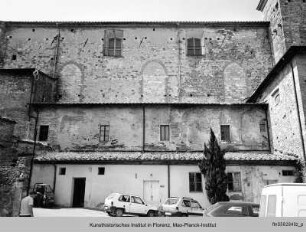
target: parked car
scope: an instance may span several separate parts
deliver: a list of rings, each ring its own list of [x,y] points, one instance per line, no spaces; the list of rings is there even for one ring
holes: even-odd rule
[[[280,183],[268,185],[263,188],[261,196],[259,217],[306,217],[306,184],[298,183]]]
[[[33,190],[35,194],[34,199],[34,206],[37,207],[49,207],[54,205],[54,194],[52,189],[50,185],[42,183],[37,183],[35,184],[34,185]]]
[[[156,206],[149,205],[145,203],[141,197],[135,195],[129,194],[112,193],[105,199],[104,210],[111,216],[115,216],[120,217],[124,214],[129,214],[143,216],[147,216],[152,217],[157,215],[158,210]]]
[[[165,216],[181,216],[186,217],[191,215],[195,215],[202,216],[203,214],[203,209],[201,205],[195,200],[191,198],[185,197],[170,197],[172,198],[168,198],[161,206],[160,209],[161,213]]]
[[[258,217],[259,213],[259,204],[248,202],[228,201],[230,202],[220,202],[216,203],[204,210],[203,215],[205,217]]]

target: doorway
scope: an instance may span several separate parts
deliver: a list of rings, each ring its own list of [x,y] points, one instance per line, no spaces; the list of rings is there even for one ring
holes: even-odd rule
[[[74,178],[73,198],[73,202],[72,207],[84,207],[84,203],[85,189],[86,178]]]
[[[156,204],[160,202],[159,195],[159,181],[157,180],[144,180],[144,199],[147,203],[152,204]]]

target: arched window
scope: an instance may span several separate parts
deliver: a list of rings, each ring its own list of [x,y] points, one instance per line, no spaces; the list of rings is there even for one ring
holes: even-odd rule
[[[201,46],[201,40],[197,38],[190,38],[188,39],[187,40],[187,55],[190,56],[198,56],[202,55]]]

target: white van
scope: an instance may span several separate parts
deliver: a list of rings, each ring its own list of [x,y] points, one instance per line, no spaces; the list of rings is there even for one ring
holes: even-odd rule
[[[261,196],[259,217],[306,217],[306,184],[292,183],[280,183],[268,185],[263,188]]]

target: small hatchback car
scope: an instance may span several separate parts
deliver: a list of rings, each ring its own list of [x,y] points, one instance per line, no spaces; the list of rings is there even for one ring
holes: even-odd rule
[[[206,209],[204,210],[203,215],[205,217],[258,217],[259,213],[259,204],[248,202],[240,202],[231,201],[227,202],[219,202],[212,205]]]
[[[104,210],[111,216],[121,217],[123,214],[127,214],[143,216],[147,216],[151,217],[156,216],[158,211],[156,206],[152,206],[145,203],[139,196],[128,194],[112,193],[105,199]]]
[[[185,197],[170,197],[172,198],[168,198],[161,206],[160,209],[163,215],[166,216],[177,216],[177,217],[181,216],[185,217],[193,215],[197,216],[202,216],[203,214],[203,209],[199,203],[195,200],[191,198]]]

